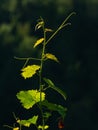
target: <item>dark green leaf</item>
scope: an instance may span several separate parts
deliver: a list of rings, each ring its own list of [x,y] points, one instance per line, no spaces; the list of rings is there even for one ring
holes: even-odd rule
[[[57,111],[62,117],[63,118],[64,118],[66,114],[67,108],[64,108],[63,106],[51,103],[46,100],[45,99],[42,103],[42,105],[46,107],[50,110],[53,111]]]
[[[60,89],[61,88],[56,87],[52,81],[50,79],[44,78],[44,80],[49,86],[50,87],[56,91],[60,94],[61,94],[64,99],[66,100],[66,96],[65,92]]]

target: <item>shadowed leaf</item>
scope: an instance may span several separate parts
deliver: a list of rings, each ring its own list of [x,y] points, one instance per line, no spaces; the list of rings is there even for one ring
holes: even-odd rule
[[[56,91],[60,94],[61,94],[64,99],[66,100],[66,96],[65,92],[60,89],[61,88],[56,87],[52,81],[50,79],[44,78],[44,80],[49,86],[50,87]]]
[[[66,115],[67,108],[64,108],[63,106],[52,103],[51,103],[46,100],[45,99],[42,103],[42,105],[47,107],[49,110],[53,111],[57,111],[62,117],[63,119]]]

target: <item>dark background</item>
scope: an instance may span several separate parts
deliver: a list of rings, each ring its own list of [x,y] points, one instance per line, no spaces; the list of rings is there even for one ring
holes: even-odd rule
[[[50,43],[47,47],[48,52],[50,52],[56,55],[60,61],[60,65],[51,61],[45,64],[45,74],[49,77],[60,87],[67,93],[67,99],[65,103],[60,96],[53,92],[51,92],[50,100],[59,102],[69,109],[65,120],[65,126],[64,130],[98,130],[98,103],[97,105],[98,97],[98,81],[97,77],[98,69],[98,44],[98,38],[97,34],[98,28],[98,0],[0,0],[0,105],[0,129],[4,130],[9,129],[2,126],[6,124],[12,125],[15,121],[11,112],[15,112],[16,115],[22,118],[25,117],[29,117],[29,112],[23,109],[20,104],[16,97],[16,93],[20,90],[28,89],[32,88],[34,82],[32,79],[24,80],[20,75],[20,71],[25,61],[19,61],[14,59],[14,56],[23,57],[34,56],[39,56],[40,47],[38,48],[39,50],[33,50],[33,43],[43,34],[39,31],[35,32],[34,29],[37,20],[40,16],[43,17],[46,23],[46,26],[55,30],[72,11],[76,12],[76,15],[72,16],[69,20],[72,24],[71,26],[68,26],[64,29],[60,31],[57,35]],[[49,122],[50,122],[50,129],[57,129],[57,120],[52,118]]]

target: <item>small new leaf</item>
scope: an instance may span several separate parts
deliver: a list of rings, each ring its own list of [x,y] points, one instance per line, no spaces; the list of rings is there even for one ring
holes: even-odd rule
[[[44,78],[44,80],[49,86],[51,88],[58,92],[58,93],[62,95],[62,96],[66,101],[66,96],[65,92],[60,89],[61,88],[56,87],[52,81],[50,79]]]
[[[53,32],[53,30],[48,28],[45,28],[45,32]]]
[[[19,127],[14,127],[13,130],[19,130]]]
[[[44,118],[48,119],[51,115],[51,113],[49,112],[45,112],[43,115]],[[43,105],[43,102],[42,103]]]
[[[33,105],[34,105],[40,101],[40,98],[41,98],[41,101],[45,100],[45,94],[46,93],[42,92],[41,97],[40,97],[40,92],[36,90],[28,90],[26,91],[21,91],[18,93],[16,94],[18,95],[16,95],[18,99],[19,99],[22,104],[23,107],[27,109],[29,109],[33,107]]]
[[[37,40],[33,47],[34,47],[34,48],[40,44],[44,41],[44,38],[39,38],[41,39]]]
[[[46,53],[45,56],[48,60],[49,59],[53,60],[57,62],[59,62],[57,58],[55,57],[56,56],[50,53]]]
[[[38,23],[35,27],[35,31],[39,29],[43,26],[44,22],[42,21],[38,22]]]
[[[20,123],[21,125],[26,127],[30,127],[30,122],[27,120],[21,120]]]
[[[27,120],[21,120],[19,124],[26,127],[30,127],[31,124],[37,125],[36,124],[38,117],[39,116],[33,116],[33,117]]]
[[[48,129],[49,127],[50,126],[46,125],[45,124],[44,129]],[[42,129],[43,130],[43,126],[39,125],[38,128],[38,129]]]
[[[22,69],[21,71],[22,71],[21,75],[23,75],[21,76],[25,78],[23,79],[30,78],[35,74],[36,74],[36,71],[40,69],[40,66],[38,65],[28,65],[28,66]]]

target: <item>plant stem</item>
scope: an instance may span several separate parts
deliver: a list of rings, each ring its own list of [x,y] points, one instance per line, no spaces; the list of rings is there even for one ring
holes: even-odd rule
[[[15,59],[20,60],[28,60],[26,59],[33,60],[39,60],[40,62],[41,59],[30,57],[26,58],[18,57],[14,56]]]
[[[53,36],[49,36],[51,37],[46,41],[45,45],[46,44],[52,39],[53,39],[54,36],[64,27],[68,25],[71,25],[71,23],[66,23],[69,18],[74,14],[75,14],[77,13],[73,12],[70,14],[69,15],[63,22],[52,35]]]
[[[44,61],[45,50],[46,40],[46,35],[44,22],[43,21],[43,26],[42,26],[44,34],[44,39],[42,51],[41,58],[40,68],[39,81],[40,97],[40,108],[42,116],[42,128],[43,126],[42,130],[44,130],[45,123],[44,118],[42,106],[41,104],[42,100],[42,93],[43,89],[42,80],[42,74]],[[42,18],[42,20],[43,20],[43,19]]]
[[[49,36],[51,37],[46,41],[46,37],[45,24],[43,19],[41,18],[43,24],[42,27],[44,34],[44,39],[42,51],[41,55],[40,66],[39,79],[39,83],[40,97],[40,109],[42,116],[42,130],[45,130],[44,125],[45,127],[44,113],[43,114],[42,101],[42,93],[43,89],[42,80],[42,76],[43,68],[45,53],[45,47],[48,42],[63,28],[68,25],[70,25],[70,23],[66,23],[67,20],[74,14],[76,14],[74,12],[70,14],[63,22],[52,35],[53,36]]]
[[[8,125],[4,125],[2,126],[7,127],[13,129],[13,127]]]

